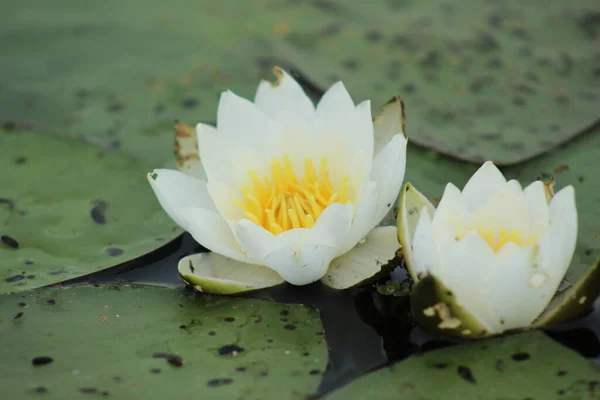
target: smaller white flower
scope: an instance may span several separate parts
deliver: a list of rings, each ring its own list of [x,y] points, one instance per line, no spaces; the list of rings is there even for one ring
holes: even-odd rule
[[[415,283],[413,311],[419,321],[437,321],[436,328],[453,330],[453,334],[464,336],[497,334],[507,330],[531,326],[546,308],[555,294],[569,266],[575,250],[578,228],[574,189],[571,185],[564,188],[549,201],[544,183],[539,180],[522,189],[516,180],[507,181],[492,162],[486,162],[471,178],[462,191],[449,182],[436,210],[427,199],[409,184],[404,185],[398,218],[399,237],[409,271]]]
[[[386,105],[381,116],[373,122],[369,100],[355,105],[341,82],[334,84],[315,107],[296,81],[276,67],[277,83],[264,82],[259,85],[254,104],[228,91],[221,94],[217,116],[217,128],[199,123],[197,127],[197,149],[188,147],[194,141],[189,129],[178,123],[176,144],[178,168],[184,171],[156,170],[147,176],[160,203],[173,220],[213,253],[193,255],[180,261],[179,270],[184,280],[202,291],[231,293],[262,288],[286,281],[295,285],[304,285],[320,280],[334,288],[346,288],[374,275],[394,256],[398,246],[395,227],[375,228],[391,209],[397,197],[404,176],[407,141],[403,131],[402,103],[396,98]]]

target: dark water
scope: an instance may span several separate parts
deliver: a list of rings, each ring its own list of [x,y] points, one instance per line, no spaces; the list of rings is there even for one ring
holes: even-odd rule
[[[279,302],[308,304],[320,310],[329,350],[329,360],[328,367],[318,391],[322,395],[342,385],[371,370],[419,353],[453,345],[460,342],[430,334],[415,326],[409,317],[409,305],[406,299],[380,295],[371,287],[341,291],[333,290],[318,283],[301,287],[285,284],[267,290],[267,294]],[[129,262],[90,275],[65,282],[66,284],[131,283],[157,285],[184,288],[183,283],[177,274],[177,262],[181,258],[204,250],[186,233],[159,250]],[[546,331],[549,336],[586,357],[600,362],[600,301],[596,301],[595,311],[580,320],[561,325]],[[394,271],[394,279],[403,279],[403,271]]]

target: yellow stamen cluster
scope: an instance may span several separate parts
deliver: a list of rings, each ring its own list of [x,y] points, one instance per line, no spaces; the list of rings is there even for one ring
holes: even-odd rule
[[[336,192],[329,177],[327,157],[322,157],[318,172],[310,157],[305,159],[305,173],[303,178],[298,178],[288,155],[283,155],[282,162],[272,157],[270,164],[271,176],[260,176],[254,171],[249,171],[250,183],[239,188],[243,200],[233,201],[244,213],[245,217],[275,234],[296,228],[311,228],[324,209],[331,203],[347,203],[349,199],[349,178],[344,176]]]
[[[509,231],[503,228],[496,233],[490,229],[477,229],[478,234],[487,242],[494,252],[498,252],[504,245],[510,242],[522,247],[528,246],[534,244],[537,240],[537,236],[532,236],[524,239],[520,231]],[[461,240],[470,230],[456,236],[457,240]]]

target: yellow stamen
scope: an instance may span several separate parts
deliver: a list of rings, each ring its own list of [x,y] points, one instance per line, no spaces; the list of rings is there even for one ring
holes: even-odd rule
[[[343,177],[336,191],[330,178],[327,157],[322,157],[318,171],[310,157],[304,160],[304,176],[300,177],[296,175],[291,159],[288,155],[283,155],[280,161],[274,157],[270,161],[270,176],[261,176],[254,171],[249,171],[249,183],[239,188],[241,198],[233,201],[233,204],[240,208],[246,217],[255,223],[276,234],[295,228],[309,228],[313,226],[324,209],[331,203],[348,203],[351,198],[349,177]]]
[[[498,252],[506,243],[513,243],[520,247],[529,246],[537,242],[537,236],[533,235],[528,238],[523,238],[521,232],[517,231],[510,231],[502,227],[499,231],[495,232],[490,229],[469,229],[462,233],[456,235],[456,239],[460,240],[468,233],[474,230],[487,242],[494,252]]]

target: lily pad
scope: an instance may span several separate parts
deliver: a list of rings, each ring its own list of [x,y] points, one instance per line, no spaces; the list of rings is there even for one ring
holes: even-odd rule
[[[341,78],[357,100],[371,99],[374,106],[385,103],[392,95],[400,94],[407,103],[409,140],[471,162],[492,159],[499,164],[515,163],[552,148],[581,132],[598,119],[597,109],[600,105],[600,57],[595,38],[598,33],[594,0],[552,3],[540,8],[536,0],[489,2],[451,0],[434,6],[427,2],[379,0],[374,2],[308,1],[275,0],[270,2],[224,0],[216,3],[201,2],[193,5],[184,0],[171,1],[166,9],[156,0],[107,1],[85,5],[75,0],[58,0],[45,4],[29,0],[4,5],[0,27],[0,46],[5,50],[0,72],[5,80],[0,89],[0,121],[25,121],[113,148],[117,147],[158,164],[171,161],[171,125],[175,116],[190,122],[215,120],[218,93],[229,88],[246,97],[252,97],[259,76],[270,78],[272,66],[297,67],[319,86],[326,87]]]
[[[144,162],[118,152],[106,150],[73,139],[37,132],[18,130],[0,130],[0,234],[2,238],[0,245],[0,293],[20,291],[56,283],[116,265],[140,256],[158,248],[181,233],[159,206],[144,178],[144,173],[152,167]]]
[[[297,2],[297,15],[307,14],[318,3],[323,5],[320,18],[310,18],[311,24],[302,26],[290,21],[289,34],[275,46],[280,56],[297,66],[319,86],[325,87],[341,78],[356,98],[371,98],[374,104],[382,103],[391,94],[400,94],[407,104],[407,130],[411,141],[464,160],[477,162],[492,160],[499,164],[514,164],[546,151],[584,131],[599,119],[600,95],[600,53],[598,45],[597,4],[593,0],[549,3],[542,6],[536,0],[480,1],[447,1],[433,5],[429,2],[380,0],[373,2]]]
[[[163,288],[103,287],[76,287],[65,289],[44,289],[25,294],[4,295],[0,299],[0,334],[3,339],[0,384],[4,397],[18,399],[37,398],[42,394],[51,399],[84,398],[86,394],[121,399],[212,398],[249,398],[274,399],[303,398],[315,392],[327,362],[327,349],[317,310],[299,305],[284,305],[253,299],[228,299]]]
[[[328,400],[355,398],[375,398],[383,400],[400,398],[429,400],[446,399],[499,399],[508,400],[570,398],[575,399],[597,399],[600,394],[599,384],[600,368],[597,364],[585,359],[539,332],[532,332],[508,337],[478,341],[430,352],[402,361],[358,379],[327,397]]]
[[[236,2],[191,4],[187,1],[175,0],[165,8],[163,2],[135,0],[125,3],[115,0],[85,5],[75,0],[59,0],[51,5],[28,0],[20,4],[5,5],[0,26],[0,46],[4,51],[0,72],[4,80],[0,89],[0,121],[16,121],[25,122],[74,137],[81,137],[90,142],[112,149],[119,148],[142,159],[155,162],[153,167],[172,160],[172,124],[174,118],[182,118],[188,121],[213,120],[216,113],[218,93],[229,88],[246,96],[254,93],[258,80],[257,55],[264,47],[242,22],[247,12],[258,14],[256,5]],[[239,11],[219,18],[214,12],[222,9]]]

